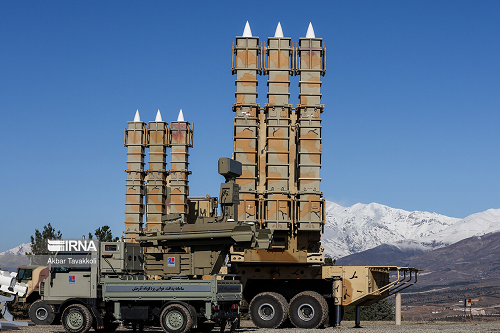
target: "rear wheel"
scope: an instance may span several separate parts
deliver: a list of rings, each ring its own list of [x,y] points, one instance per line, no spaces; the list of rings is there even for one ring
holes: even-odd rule
[[[255,296],[252,300],[249,307],[251,320],[258,328],[277,328],[281,326],[287,318],[288,312],[288,305],[286,299],[280,294],[272,292],[264,292]]]
[[[88,308],[81,304],[75,304],[67,307],[63,312],[61,321],[63,326],[67,332],[72,333],[85,333],[89,331],[92,326],[93,318]]]
[[[47,304],[41,300],[36,300],[30,307],[29,313],[31,321],[37,325],[50,325],[53,323],[56,316],[54,312],[54,308],[51,305]]]
[[[324,323],[328,315],[328,305],[324,297],[316,292],[306,291],[295,295],[290,302],[289,315],[290,320],[295,327],[306,329],[312,329],[317,328]]]
[[[165,307],[162,312],[160,316],[160,322],[163,330],[168,333],[185,333],[189,331],[192,327],[193,321],[190,314],[188,309],[182,305],[178,304],[172,304]]]

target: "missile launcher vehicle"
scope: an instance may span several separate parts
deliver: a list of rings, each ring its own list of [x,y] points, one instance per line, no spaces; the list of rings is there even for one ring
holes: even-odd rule
[[[266,45],[253,35],[247,21],[242,37],[237,37],[232,49],[232,72],[236,77],[236,101],[231,108],[234,113],[233,159],[241,163],[241,175],[229,186],[221,189],[220,197],[189,197],[188,176],[188,151],[193,142],[192,126],[183,118],[182,109],[177,120],[168,126],[159,117],[147,127],[137,117],[126,130],[125,144],[128,149],[125,236],[127,242],[139,241],[145,248],[145,270],[148,275],[169,278],[178,274],[190,276],[194,274],[212,276],[221,267],[226,253],[230,272],[242,275],[244,301],[255,325],[259,327],[278,328],[288,320],[298,328],[315,328],[331,324],[340,325],[343,306],[356,305],[356,322],[359,326],[361,306],[369,305],[415,284],[418,269],[410,267],[382,266],[324,266],[324,249],[320,244],[325,222],[325,200],[320,187],[321,181],[322,129],[321,78],[326,72],[326,50],[322,38],[317,38],[310,23],[305,37],[294,43],[284,36],[282,26],[278,24],[274,37],[269,37]],[[205,239],[207,229],[219,221],[214,217],[214,206],[218,199],[224,205],[230,200],[231,206],[223,207],[221,215],[246,228],[255,226],[256,242],[234,244],[228,254],[224,247],[232,242],[217,231],[211,231],[210,240]],[[267,103],[262,107],[257,101],[258,75],[268,75]],[[299,103],[295,106],[289,103],[290,76],[299,76]],[[167,265],[173,254],[182,265],[174,270]],[[171,148],[171,169],[166,168],[166,148]],[[144,170],[144,155],[149,147],[149,168]],[[144,213],[147,221],[143,227]]]
[[[279,23],[274,37],[269,37],[266,45],[253,35],[247,21],[242,37],[237,37],[232,49],[232,73],[236,75],[236,101],[232,107],[234,114],[233,159],[241,163],[241,174],[228,189],[221,190],[220,201],[225,204],[229,197],[233,204],[230,210],[223,209],[222,215],[246,227],[254,225],[258,233],[256,246],[233,246],[227,257],[231,272],[242,276],[244,297],[253,322],[257,327],[278,328],[288,319],[298,328],[315,328],[329,324],[340,325],[343,306],[356,305],[356,321],[359,326],[360,307],[371,304],[414,284],[419,270],[411,267],[382,266],[338,267],[324,266],[324,249],[320,242],[325,222],[323,193],[320,188],[321,179],[322,129],[321,78],[326,72],[326,49],[321,38],[317,38],[311,23],[305,37],[294,44],[289,37],[285,37]],[[192,146],[192,129],[180,112],[179,119],[168,127],[158,119],[147,126],[137,121],[129,123],[125,141],[128,148],[127,181],[126,241],[140,241],[145,247],[145,270],[147,274],[165,277],[195,274],[213,275],[222,264],[225,245],[230,244],[215,231],[211,236],[212,240],[197,241],[196,237],[208,234],[205,228],[215,223],[212,207],[217,198],[189,198],[188,175],[188,148]],[[262,107],[257,101],[258,75],[268,75],[268,102]],[[289,103],[290,76],[299,76],[299,103],[295,107]],[[174,270],[168,267],[169,254],[175,254],[182,268]],[[166,147],[172,147],[171,169],[166,171]],[[149,170],[144,170],[145,148],[149,148]],[[146,192],[146,224],[143,228],[144,207],[142,203]],[[175,244],[177,248],[163,249],[167,244]],[[195,219],[203,222],[191,225]],[[234,197],[238,187],[240,196]],[[396,276],[391,283],[390,274]]]
[[[141,121],[139,111],[125,130],[124,144],[127,149],[125,231],[124,242],[100,243],[96,264],[85,270],[68,267],[50,269],[50,274],[39,286],[40,299],[32,305],[35,323],[50,324],[59,315],[67,332],[85,333],[92,327],[98,331],[113,331],[120,322],[161,326],[166,333],[185,333],[192,329],[209,330],[216,324],[223,330],[228,321],[233,329],[238,325],[240,301],[245,301],[254,325],[264,328],[278,328],[288,320],[296,327],[306,329],[341,324],[343,306],[356,305],[356,323],[359,327],[361,308],[407,288],[416,282],[418,269],[410,267],[382,266],[324,266],[324,250],[320,243],[325,221],[325,201],[320,187],[321,179],[322,127],[321,78],[326,73],[326,50],[321,38],[316,38],[311,23],[304,39],[300,38],[297,46],[284,36],[280,23],[265,45],[253,36],[248,21],[242,37],[237,37],[232,50],[232,70],[236,77],[236,101],[233,105],[234,119],[234,146],[232,159],[219,159],[219,173],[225,177],[218,197],[189,197],[189,150],[193,145],[193,126],[185,120],[181,109],[178,119],[169,124],[163,121],[159,110],[155,120],[147,124]],[[257,76],[268,75],[268,101],[263,108],[257,102]],[[290,78],[299,75],[299,105],[289,105]],[[171,148],[171,164],[167,171],[167,148]],[[219,274],[227,262],[229,274]],[[145,169],[146,149],[149,157],[149,168]]]

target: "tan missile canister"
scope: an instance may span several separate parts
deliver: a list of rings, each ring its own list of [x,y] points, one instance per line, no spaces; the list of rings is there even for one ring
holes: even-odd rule
[[[133,122],[128,122],[128,127],[125,131],[125,135],[124,144],[127,149],[127,169],[124,171],[127,173],[126,182],[126,215],[124,237],[125,242],[135,242],[135,238],[142,231],[142,227],[144,210],[143,200],[144,192],[144,173],[145,139],[145,123],[140,120],[139,112],[137,111]]]
[[[320,175],[322,146],[321,129],[321,114],[325,105],[321,104],[321,76],[325,74],[325,51],[321,38],[315,38],[311,23],[305,38],[300,38],[297,55],[297,73],[300,77],[299,85],[300,91],[299,95],[300,103],[297,107],[298,122],[297,127],[297,167],[298,171],[297,222],[299,230],[304,230],[321,232],[324,223],[323,216],[324,205],[323,194],[320,190]]]
[[[267,228],[278,231],[288,232],[292,228],[291,221],[290,172],[290,162],[295,160],[290,156],[291,108],[289,101],[289,88],[290,84],[289,75],[293,73],[291,39],[284,37],[280,22],[274,36],[268,38],[268,45],[265,50],[266,62],[265,72],[268,76],[268,94],[267,92],[268,102],[265,107],[266,130],[260,133],[266,133],[265,142],[263,137],[259,138],[265,143],[266,149],[258,152],[261,153],[266,152],[265,161],[258,166],[265,176],[259,178],[265,181],[265,203],[264,218]],[[276,242],[279,238],[275,237],[275,246],[279,246]]]
[[[170,123],[170,146],[172,147],[171,154],[171,167],[169,171],[168,185],[170,189],[170,203],[168,213],[176,213],[181,214],[183,222],[185,221],[187,212],[188,204],[189,187],[188,186],[188,176],[190,173],[188,166],[189,148],[193,146],[193,132],[189,122],[185,121],[181,109],[177,120]]]
[[[252,36],[248,22],[247,23],[242,37],[236,37],[236,46],[233,45],[233,58],[232,71],[236,76],[235,84],[236,86],[236,103],[233,104],[233,110],[236,114],[234,120],[234,142],[233,159],[242,163],[242,175],[235,180],[240,187],[240,206],[238,220],[244,222],[258,222],[257,210],[258,205],[257,182],[257,160],[258,142],[257,138],[258,134],[258,117],[260,105],[256,103],[257,93],[257,75],[261,74],[259,38]]]
[[[168,130],[165,122],[162,121],[160,111],[158,110],[156,118],[154,122],[149,122],[147,133],[147,146],[149,149],[149,168],[147,171],[148,178],[147,183],[147,196],[146,225],[148,231],[161,231],[161,218],[165,211],[166,183],[166,152],[168,136]]]

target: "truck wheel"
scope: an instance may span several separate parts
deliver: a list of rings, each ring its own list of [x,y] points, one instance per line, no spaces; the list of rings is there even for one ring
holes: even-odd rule
[[[280,294],[272,292],[264,292],[255,296],[250,303],[249,310],[252,322],[259,328],[272,328],[272,329],[280,327],[284,322],[288,315],[288,305],[286,299]]]
[[[306,291],[295,295],[290,302],[289,313],[289,317],[292,324],[298,328],[309,329],[313,329],[317,328],[324,323],[328,315],[328,305],[324,297],[316,292]]]
[[[29,313],[31,321],[37,325],[51,325],[53,322],[56,316],[54,312],[52,305],[47,304],[41,300],[36,300],[30,307]]]
[[[172,304],[165,307],[161,313],[160,317],[160,321],[162,328],[165,332],[172,333],[185,333],[189,331],[192,327],[193,321],[190,314],[188,309],[183,306],[179,304]]]
[[[63,312],[62,317],[62,324],[66,331],[70,333],[85,333],[89,331],[92,326],[93,318],[88,308],[81,304],[76,304],[68,306]]]

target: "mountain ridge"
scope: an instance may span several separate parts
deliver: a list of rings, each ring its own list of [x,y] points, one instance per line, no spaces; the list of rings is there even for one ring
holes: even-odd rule
[[[410,254],[414,255],[417,248],[422,252],[444,247],[469,237],[482,235],[492,232],[500,231],[500,209],[491,209],[470,215],[463,219],[449,217],[440,214],[420,211],[406,211],[375,203],[365,204],[358,203],[349,207],[344,207],[327,200],[325,209],[326,213],[325,231],[322,237],[322,244],[325,248],[325,252],[327,256],[337,259],[372,249],[383,244],[392,244],[402,251],[409,250]]]
[[[340,258],[352,254],[364,251],[385,243],[392,243],[411,239],[415,240],[434,235],[460,221],[460,219],[445,216],[441,214],[417,211],[406,211],[375,203],[365,204],[358,203],[349,207],[344,207],[332,202],[326,201],[326,214],[325,232],[322,237],[322,243],[328,256],[335,258]],[[429,249],[434,248],[428,244]]]
[[[0,255],[23,255],[31,251],[31,243],[23,243],[11,249],[1,252],[0,251]]]

